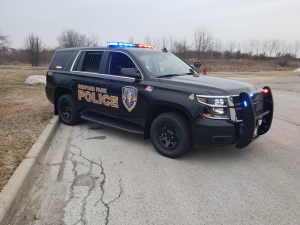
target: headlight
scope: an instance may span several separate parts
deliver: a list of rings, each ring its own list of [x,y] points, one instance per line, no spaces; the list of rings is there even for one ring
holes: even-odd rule
[[[198,102],[206,106],[205,110],[203,111],[203,115],[210,118],[217,119],[227,119],[230,117],[229,113],[228,102],[227,98],[222,96],[223,97],[211,96],[197,96],[197,98]]]

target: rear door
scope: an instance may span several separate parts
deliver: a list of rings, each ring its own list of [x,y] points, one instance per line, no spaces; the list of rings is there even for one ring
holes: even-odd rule
[[[86,111],[101,111],[102,105],[103,107],[102,100],[102,96],[106,89],[105,85],[105,80],[100,78],[100,72],[104,51],[81,51],[78,56],[76,61],[71,69],[71,75],[70,82],[73,90],[77,91],[75,95],[77,106]]]

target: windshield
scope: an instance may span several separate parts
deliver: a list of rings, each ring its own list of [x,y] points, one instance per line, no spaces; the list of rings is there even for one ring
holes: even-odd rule
[[[176,56],[170,53],[137,53],[136,56],[138,56],[145,66],[153,75],[157,76],[175,74],[185,74],[198,73],[194,70],[192,70],[192,68],[179,58]]]

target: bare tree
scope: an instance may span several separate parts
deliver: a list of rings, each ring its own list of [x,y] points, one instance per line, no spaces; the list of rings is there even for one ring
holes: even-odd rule
[[[8,47],[10,44],[10,37],[7,35],[2,34],[0,30],[0,49],[2,49]]]
[[[186,39],[181,39],[183,40],[175,41],[174,44],[174,53],[180,57],[184,59],[187,59],[188,58],[187,54],[189,49],[188,50],[188,45]]]
[[[223,46],[222,42],[218,39],[215,39],[214,44],[214,50],[216,50],[218,52],[222,52],[223,50]]]
[[[291,51],[291,46],[288,42],[287,44],[287,41],[282,40],[281,42],[280,40],[280,45],[279,50],[280,48],[280,54],[278,55],[284,55],[288,53],[289,53],[290,49]]]
[[[134,43],[134,41],[133,36],[130,36],[128,40],[129,43]]]
[[[144,37],[144,43],[143,44],[151,45],[152,44],[151,37],[152,36],[148,35]]]
[[[259,53],[261,49],[261,42],[258,40],[253,40],[254,48],[254,49],[256,53],[256,55],[259,55]]]
[[[168,39],[164,36],[161,37],[161,42],[162,48],[164,48],[168,49],[169,45],[168,46],[169,42]]]
[[[227,50],[229,54],[229,58],[231,61],[234,52],[237,46],[236,42],[232,41],[231,40],[228,44],[227,42],[226,50]]]
[[[275,50],[277,45],[278,45],[278,41],[275,39],[269,39],[271,40],[267,40],[266,47],[269,54],[269,58],[271,58],[272,55]]]
[[[252,60],[253,53],[255,49],[255,44],[256,46],[255,40],[251,39],[250,40],[248,44],[247,52],[250,56]]]
[[[161,49],[161,41],[159,37],[155,37],[157,38],[154,38],[154,44],[156,49]]]
[[[295,40],[295,41],[293,45],[293,53],[295,58],[297,58],[298,54],[298,53],[300,50],[300,41],[299,40]]]
[[[81,34],[78,32],[72,29],[66,29],[68,30],[63,30],[59,36],[57,38],[59,45],[60,48],[82,47],[94,47],[98,45],[98,41],[99,37],[98,36],[93,34],[89,36],[84,35],[86,34]]]
[[[171,52],[175,52],[175,44],[176,40],[171,36],[169,38],[169,47]]]
[[[202,26],[197,26],[194,32],[194,36],[193,45],[196,51],[197,59],[199,61],[201,57],[202,53],[204,53],[206,50],[211,48],[213,44],[213,34],[210,29]]]
[[[37,66],[40,64],[43,50],[44,50],[44,46],[40,38],[40,37],[34,35],[34,34],[29,34],[26,39],[25,37],[24,44],[24,48],[22,49],[25,57],[29,63],[33,66]]]
[[[267,55],[266,54],[268,47],[268,41],[267,40],[263,40],[261,46],[261,51],[263,55]]]

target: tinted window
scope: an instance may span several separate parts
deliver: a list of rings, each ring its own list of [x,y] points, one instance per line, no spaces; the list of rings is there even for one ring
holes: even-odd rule
[[[100,52],[93,51],[89,52],[82,52],[78,58],[78,59],[74,66],[73,71],[84,71],[89,72],[98,73],[100,69],[101,60],[103,55],[103,52]]]
[[[130,58],[126,55],[122,53],[121,53],[116,52],[111,54],[109,62],[109,69],[108,73],[112,75],[120,75],[120,72],[122,68],[134,68],[135,70],[135,65]]]
[[[99,72],[100,66],[101,61],[102,57],[103,54],[98,52],[87,52],[85,55],[85,56],[82,67],[82,71],[97,72]]]
[[[55,55],[54,55],[49,67],[50,70],[64,70],[65,67],[67,63],[74,51],[63,51],[59,52],[56,52]],[[60,68],[55,68],[58,67]]]

